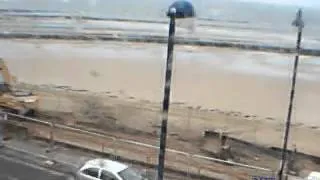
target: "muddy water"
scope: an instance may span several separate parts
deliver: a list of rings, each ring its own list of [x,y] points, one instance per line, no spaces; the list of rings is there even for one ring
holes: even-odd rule
[[[90,44],[85,42],[47,41],[7,41],[1,40],[0,45],[1,56],[7,60],[10,70],[22,81],[39,84],[47,84],[68,85],[81,89],[86,89],[94,91],[104,91],[123,92],[129,96],[134,96],[138,99],[147,99],[159,102],[162,98],[162,89],[166,52],[165,45],[129,43],[94,42]],[[230,110],[241,111],[245,113],[278,118],[279,121],[283,121],[286,115],[291,73],[293,62],[293,56],[289,55],[215,48],[204,48],[185,46],[176,46],[172,100],[196,106],[200,105],[207,108],[218,108],[229,111]],[[302,57],[298,79],[297,96],[294,117],[294,122],[301,122],[306,124],[320,126],[318,106],[320,101],[320,88],[319,84],[320,64],[320,59],[316,57]]]

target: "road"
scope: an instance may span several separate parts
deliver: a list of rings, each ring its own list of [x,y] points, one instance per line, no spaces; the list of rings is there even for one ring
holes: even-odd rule
[[[6,147],[2,149],[0,147],[0,161],[1,163],[4,154],[7,157],[19,158],[19,160],[30,162],[31,161],[35,161],[35,164],[41,164],[49,158],[47,153],[44,151],[44,147],[48,147],[46,142],[30,140],[26,141],[24,140],[12,139],[5,142]],[[87,151],[82,151],[81,149],[77,149],[68,147],[60,146],[57,144],[54,146],[56,147],[54,152],[50,158],[54,158],[57,163],[51,168],[61,172],[70,173],[74,173],[82,165],[88,160],[96,158],[101,158],[101,155],[93,154]],[[133,167],[139,171],[146,172],[148,176],[154,179],[156,174],[156,168],[151,168],[136,164],[132,164],[128,162],[124,162],[120,160],[117,160],[123,163],[127,164]],[[186,178],[185,176],[178,173],[170,172],[165,172],[165,180],[185,180]],[[66,179],[60,176],[64,176],[62,175],[54,173],[54,175],[59,176],[53,180]],[[43,172],[48,174],[48,169]],[[0,169],[0,175],[2,172],[1,167]],[[0,167],[4,165],[0,163]],[[33,180],[34,178],[30,178]]]
[[[1,155],[0,156],[0,180],[52,180],[67,180],[67,177],[61,173],[56,172],[48,170],[44,168],[22,161],[12,157],[8,157]]]

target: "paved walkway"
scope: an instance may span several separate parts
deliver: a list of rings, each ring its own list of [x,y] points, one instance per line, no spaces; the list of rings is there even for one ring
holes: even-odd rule
[[[38,157],[46,159],[48,158],[52,159],[57,162],[64,164],[71,167],[73,169],[75,169],[81,166],[86,161],[96,157],[96,156],[80,152],[81,151],[71,151],[70,149],[59,147],[55,147],[52,151],[48,153],[47,150],[49,149],[46,143],[39,142],[35,141],[26,141],[14,140],[10,140],[5,143],[6,147],[8,147],[17,151],[24,152],[28,154],[31,154]]]
[[[80,166],[88,160],[99,157],[100,156],[88,153],[73,149],[66,148],[56,145],[53,151],[49,153],[45,152],[48,150],[48,144],[43,142],[36,141],[30,140],[32,141],[10,140],[5,143],[5,146],[15,151],[20,152],[27,158],[32,159],[37,159],[45,164],[48,159],[53,160],[57,163],[51,167],[56,170],[64,173],[73,174],[77,171]],[[147,172],[149,175],[149,177],[155,177],[156,169],[146,169],[143,167],[138,165],[128,164],[139,170]],[[172,180],[183,180],[187,179],[187,178],[178,174],[170,173],[165,173],[165,179]]]
[[[58,180],[65,180],[69,179],[69,177],[63,173],[57,172],[50,169],[44,168],[34,163],[34,158],[33,161],[31,161],[26,160],[21,154],[17,154],[12,151],[9,149],[5,148],[1,148],[0,153],[1,151],[0,160],[0,179],[3,180]],[[72,175],[71,177],[73,179],[74,179]]]
[[[24,158],[35,161],[35,159],[44,163],[49,159],[54,159],[55,162],[57,162],[54,168],[56,170],[58,170],[63,173],[71,173],[76,171],[82,164],[88,160],[93,158],[97,158],[97,155],[92,154],[83,152],[79,150],[64,148],[65,147],[55,146],[54,151],[47,153],[46,151],[48,148],[48,144],[46,143],[32,140],[30,141],[15,140],[5,141],[5,146],[9,149],[25,154]],[[169,173],[165,173],[165,179],[172,180],[181,180],[192,179],[175,174]],[[155,173],[155,169],[148,169],[148,172],[154,177]],[[303,180],[300,178],[294,177],[290,176],[288,180]],[[131,165],[138,169],[143,169],[144,167],[136,165]],[[231,180],[233,178],[224,177],[220,177],[224,180],[225,179]],[[2,153],[5,154],[7,153]]]

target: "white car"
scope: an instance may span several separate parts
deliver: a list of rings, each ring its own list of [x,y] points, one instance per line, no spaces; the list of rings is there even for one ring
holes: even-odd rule
[[[317,172],[313,171],[313,173],[312,171],[306,179],[309,180],[320,180],[320,172]]]
[[[78,170],[77,175],[76,174],[78,180],[148,180],[147,178],[143,177],[144,176],[132,168],[124,164],[114,161],[106,159],[94,159],[88,161]]]

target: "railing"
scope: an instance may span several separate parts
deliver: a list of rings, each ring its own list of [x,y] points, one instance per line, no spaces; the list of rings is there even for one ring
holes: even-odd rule
[[[50,147],[54,141],[62,141],[61,139],[59,140],[59,134],[58,129],[83,134],[90,135],[94,139],[98,141],[99,137],[103,140],[111,140],[111,142],[103,143],[100,144],[100,148],[98,147],[95,149],[99,149],[103,152],[112,154],[116,156],[126,156],[125,154],[127,153],[128,156],[136,156],[133,152],[138,151],[151,152],[143,158],[145,162],[150,163],[151,159],[157,158],[151,156],[156,154],[159,147],[154,145],[144,143],[126,139],[118,138],[107,135],[78,128],[46,121],[37,119],[14,114],[10,113],[3,114],[8,121],[16,121],[17,119],[21,119],[24,121],[17,121],[22,122],[34,123],[39,125],[43,125],[48,127],[49,135],[48,139],[51,138]],[[178,158],[182,156],[179,161],[187,159],[187,166],[184,170],[188,175],[192,168],[188,165],[191,161],[195,162],[199,165],[197,170],[199,174],[213,174],[210,172],[205,173],[204,170],[209,171],[201,168],[208,165],[213,162],[221,165],[219,166],[226,165],[259,171],[262,171],[269,174],[275,174],[272,170],[266,168],[243,164],[235,162],[227,161],[215,158],[205,156],[197,154],[193,154],[173,149],[166,149],[169,155],[169,157],[172,152],[173,158]],[[131,149],[126,153],[119,147],[121,144],[125,144],[130,145],[136,148]],[[219,170],[215,168],[213,171],[215,176],[218,176],[219,174],[223,174],[223,170]],[[76,145],[80,146],[80,141],[74,140],[72,145]],[[90,141],[87,148],[93,148],[97,144],[90,144]],[[216,175],[214,171],[219,171]],[[140,159],[137,156],[135,160]],[[54,136],[54,131],[56,133]]]

